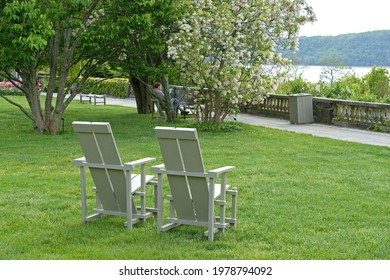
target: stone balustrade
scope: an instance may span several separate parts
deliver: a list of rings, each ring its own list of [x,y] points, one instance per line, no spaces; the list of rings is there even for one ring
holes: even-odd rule
[[[314,121],[319,123],[336,124],[346,126],[368,127],[376,125],[386,126],[390,126],[390,104],[354,101],[343,100],[313,97],[313,107]],[[271,94],[261,105],[241,108],[243,112],[266,115],[272,117],[279,117],[287,119],[289,118],[289,99],[288,95]]]
[[[313,110],[314,122],[321,123],[366,128],[374,126],[381,126],[388,127],[384,130],[390,130],[390,104],[354,101],[333,99],[318,97],[313,97]],[[289,95],[271,94],[265,100],[262,104],[251,106],[246,105],[240,107],[241,112],[245,112],[251,114],[257,114],[287,119],[290,117],[289,110]],[[181,95],[191,92],[195,88],[187,88],[176,86],[172,88]]]

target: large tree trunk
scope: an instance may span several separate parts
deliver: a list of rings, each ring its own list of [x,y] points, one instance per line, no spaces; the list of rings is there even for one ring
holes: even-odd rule
[[[152,113],[153,107],[152,109],[152,104],[148,89],[149,79],[145,77],[141,80],[137,77],[131,76],[129,79],[131,83],[134,93],[136,101],[138,114],[147,114]]]
[[[28,115],[33,122],[33,128],[35,132],[40,133],[47,131],[47,128],[45,122],[45,118],[42,109],[40,99],[40,94],[37,87],[38,81],[36,66],[32,66],[28,69],[18,71],[22,79],[22,87],[29,105],[30,110],[31,114]]]
[[[219,123],[221,122],[222,112],[221,95],[221,93],[219,92],[215,92],[214,108],[214,112],[213,121],[215,123]]]
[[[71,66],[71,60],[74,54],[75,49],[77,46],[77,42],[71,43],[71,30],[63,30],[58,26],[56,26],[56,34],[49,41],[49,48],[50,58],[49,56],[50,73],[44,105],[44,107],[41,106],[41,97],[38,88],[38,81],[37,66],[33,65],[28,69],[17,69],[23,80],[23,88],[31,111],[30,118],[33,122],[33,127],[35,132],[39,133],[56,134],[60,132],[63,114],[67,107],[77,94],[77,90],[70,95],[66,100],[67,86],[67,78],[69,70]],[[85,74],[80,83],[75,89],[79,88],[87,78],[89,74]],[[61,36],[64,40],[60,53]],[[58,66],[61,58],[60,70]],[[57,81],[58,88],[55,87]],[[56,90],[56,99],[54,96]],[[52,105],[55,100],[55,106]],[[58,69],[60,73],[58,74]]]
[[[33,128],[36,133],[57,134],[60,130],[63,112],[64,112],[65,108],[61,108],[60,110],[56,110],[50,103],[48,108],[42,108],[41,103],[41,97],[36,85],[28,85],[29,89],[28,89],[26,94],[31,112],[31,118],[33,122]],[[46,99],[52,99],[52,94],[46,93]],[[50,114],[45,114],[43,113],[50,110]],[[47,105],[47,102],[44,103]]]
[[[169,88],[169,80],[167,75],[161,80],[163,81],[162,85],[163,83],[165,102],[165,106],[166,110],[165,110],[167,118],[167,121],[173,121],[176,117],[176,115],[175,108],[173,108],[172,99],[170,95]]]
[[[40,104],[40,96],[37,89],[38,80],[38,76],[34,68],[25,79],[31,81],[28,85],[28,88],[31,93],[31,103],[30,107],[32,114],[34,125],[34,130],[38,133],[56,134],[60,132],[62,118],[65,110],[76,94],[75,91],[68,100],[65,100],[67,89],[67,78],[75,48],[78,46],[76,41],[72,45],[70,41],[71,35],[71,29],[63,30],[58,26],[56,26],[56,34],[49,42],[49,50],[50,56],[49,60],[50,66],[50,74],[48,86],[46,94],[45,104],[45,108],[43,109]],[[54,94],[56,81],[58,81],[58,87],[56,93],[57,94],[56,99],[53,98]],[[60,52],[61,35],[63,35],[64,40],[61,55]],[[58,75],[58,62],[61,58],[61,64],[59,76]],[[55,106],[53,106],[54,99],[55,101]]]

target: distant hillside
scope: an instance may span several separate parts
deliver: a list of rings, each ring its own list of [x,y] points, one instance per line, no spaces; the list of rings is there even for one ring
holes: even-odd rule
[[[383,31],[376,31],[352,34],[346,34],[335,36],[324,36],[300,37],[299,51],[293,54],[292,52],[284,52],[284,56],[294,59],[298,64],[311,65],[321,65],[321,59],[336,56],[342,59],[342,63],[347,66],[390,66],[390,30],[385,30]]]

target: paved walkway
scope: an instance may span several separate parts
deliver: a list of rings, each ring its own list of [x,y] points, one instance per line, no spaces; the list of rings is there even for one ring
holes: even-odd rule
[[[315,136],[324,137],[341,140],[366,144],[390,147],[390,134],[384,133],[373,132],[365,130],[340,127],[315,123],[307,124],[291,124],[289,120],[280,119],[257,116],[245,114],[240,114],[237,119],[237,120],[248,124],[278,129],[300,133],[310,134]]]
[[[324,137],[341,140],[373,145],[390,147],[390,134],[367,131],[367,130],[354,129],[314,123],[310,124],[300,124],[298,125],[292,124],[287,120],[244,114],[239,114],[236,118],[238,121],[252,125],[272,128],[301,133],[310,134],[315,136]],[[122,99],[107,97],[107,104],[112,105],[116,105],[132,107],[136,107],[136,103],[134,98]]]

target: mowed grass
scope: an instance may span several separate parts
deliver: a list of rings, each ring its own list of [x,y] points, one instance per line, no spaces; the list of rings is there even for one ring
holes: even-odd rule
[[[204,160],[207,169],[230,165],[236,166],[236,170],[228,174],[228,183],[238,188],[238,224],[236,228],[229,228],[225,234],[216,234],[214,242],[210,242],[202,235],[205,228],[184,226],[157,235],[155,217],[136,225],[132,231],[123,227],[124,217],[106,217],[85,224],[81,222],[79,169],[73,166],[73,160],[82,156],[81,148],[71,125],[73,120],[96,121],[106,121],[111,123],[122,160],[126,162],[145,157],[156,157],[155,165],[161,163],[161,156],[153,129],[156,125],[191,126],[190,120],[168,124],[161,120],[152,119],[150,115],[138,115],[135,109],[116,106],[95,106],[74,101],[65,113],[65,133],[55,136],[37,135],[32,132],[31,122],[16,108],[0,98],[0,232],[0,259],[165,259],[382,259],[390,259],[390,148],[358,144],[246,125],[242,124],[242,131],[226,133],[198,132]],[[94,201],[93,192],[89,192],[88,201],[92,208]],[[13,97],[17,101],[25,104],[23,97]],[[92,188],[90,177],[88,181]]]

